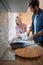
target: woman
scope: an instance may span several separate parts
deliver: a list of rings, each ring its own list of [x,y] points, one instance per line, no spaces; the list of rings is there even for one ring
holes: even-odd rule
[[[20,35],[21,34],[27,31],[27,27],[26,24],[22,23],[22,21],[20,17],[16,17],[16,28],[17,38],[21,38]]]

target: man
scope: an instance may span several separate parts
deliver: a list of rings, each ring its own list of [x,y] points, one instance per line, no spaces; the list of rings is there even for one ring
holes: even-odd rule
[[[28,39],[30,40],[34,39],[36,43],[40,43],[41,46],[43,46],[43,10],[41,8],[40,10],[39,4],[39,0],[32,0],[29,2],[28,9],[30,6],[30,11],[33,12],[32,20],[32,24],[28,33],[28,36],[32,30],[32,36]]]

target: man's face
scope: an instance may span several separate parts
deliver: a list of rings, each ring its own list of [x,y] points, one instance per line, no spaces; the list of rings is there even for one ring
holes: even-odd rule
[[[38,6],[34,6],[36,7],[34,8],[31,6],[29,7],[31,12],[35,13],[38,12],[39,8]]]
[[[30,8],[30,11],[34,13],[35,11],[33,7],[32,6],[28,7]]]

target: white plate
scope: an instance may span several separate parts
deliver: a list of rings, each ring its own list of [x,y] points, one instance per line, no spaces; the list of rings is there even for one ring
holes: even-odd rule
[[[21,42],[26,44],[27,45],[35,45],[34,41],[26,41],[20,40],[18,41],[13,41],[16,42]]]

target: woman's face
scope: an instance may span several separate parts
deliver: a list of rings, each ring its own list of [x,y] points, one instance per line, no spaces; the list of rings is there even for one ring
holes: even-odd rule
[[[21,18],[17,18],[17,20],[16,21],[18,25],[22,25],[20,24],[22,23]]]

